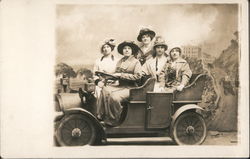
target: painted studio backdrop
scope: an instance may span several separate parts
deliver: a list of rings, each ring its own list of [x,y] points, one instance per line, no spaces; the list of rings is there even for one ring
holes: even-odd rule
[[[117,45],[125,40],[132,40],[139,44],[137,37],[141,28],[149,28],[155,31],[156,35],[164,37],[169,48],[167,54],[172,47],[181,47],[183,52],[183,58],[187,60],[193,73],[204,73],[210,76],[210,80],[206,81],[206,87],[203,93],[202,103],[199,105],[207,111],[204,115],[209,130],[218,131],[233,131],[237,132],[237,116],[238,104],[239,74],[238,68],[240,55],[238,38],[240,35],[238,28],[239,5],[235,4],[186,4],[134,5],[97,5],[57,5],[56,10],[56,49],[57,53],[55,70],[56,82],[55,92],[70,91],[68,87],[64,89],[60,80],[65,75],[71,83],[77,79],[88,81],[93,75],[93,69],[95,60],[101,57],[100,47],[104,39],[110,38],[114,38]],[[115,48],[114,52],[118,57],[120,56]]]

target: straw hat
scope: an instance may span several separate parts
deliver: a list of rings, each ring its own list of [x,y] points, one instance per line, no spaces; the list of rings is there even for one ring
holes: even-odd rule
[[[157,36],[154,44],[154,49],[158,46],[163,46],[165,49],[166,51],[168,48],[168,47],[166,43],[165,42],[165,41],[162,36]]]

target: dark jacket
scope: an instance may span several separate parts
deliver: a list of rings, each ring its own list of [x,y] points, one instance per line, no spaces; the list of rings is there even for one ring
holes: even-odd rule
[[[134,56],[129,56],[131,57],[124,57],[119,60],[116,66],[116,73],[121,73],[121,76],[119,81],[120,83],[120,85],[132,85],[141,79],[142,75],[142,67],[140,63]]]

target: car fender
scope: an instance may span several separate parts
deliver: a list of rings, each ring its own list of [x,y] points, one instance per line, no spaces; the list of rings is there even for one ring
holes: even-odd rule
[[[172,117],[171,125],[171,129],[173,125],[178,117],[184,112],[190,110],[200,110],[204,111],[204,109],[199,106],[195,104],[189,104],[185,105],[179,108]]]
[[[62,113],[64,114],[63,116],[74,114],[81,114],[86,116],[92,121],[96,128],[98,133],[99,134],[101,135],[101,139],[106,139],[106,135],[103,127],[98,120],[93,114],[86,110],[81,108],[71,108],[66,110]]]

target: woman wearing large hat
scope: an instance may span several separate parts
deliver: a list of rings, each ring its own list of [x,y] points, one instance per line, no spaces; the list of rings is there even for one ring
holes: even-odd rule
[[[116,69],[114,74],[112,75],[116,76],[119,80],[119,85],[117,86],[108,86],[104,87],[101,93],[100,100],[103,102],[98,102],[100,108],[98,112],[98,117],[102,119],[105,123],[106,124],[111,126],[115,126],[119,125],[121,113],[122,113],[123,106],[122,106],[121,102],[126,101],[129,97],[129,89],[138,86],[136,85],[137,81],[141,79],[142,69],[140,62],[134,57],[137,53],[139,49],[137,45],[130,41],[125,41],[118,45],[118,52],[124,56],[124,57],[119,60],[116,66]]]
[[[115,47],[115,40],[113,39],[107,39],[102,42],[100,49],[102,56],[95,61],[93,72],[100,71],[100,72],[113,73],[115,72],[116,65],[119,59],[115,56],[114,57],[113,51]],[[96,85],[96,89],[95,96],[98,98],[100,94],[100,92],[104,84],[101,77],[97,76],[94,76],[94,79],[97,86]]]
[[[142,28],[144,29],[141,29],[137,38],[138,41],[142,43],[141,47],[140,45],[140,50],[137,57],[142,65],[144,64],[146,60],[147,60],[152,56],[153,50],[153,40],[155,36],[155,32],[147,28]]]
[[[147,60],[145,64],[143,66],[143,73],[144,75],[148,75],[155,78],[156,80],[154,92],[155,90],[156,92],[159,87],[159,75],[163,67],[166,63],[166,62],[170,60],[168,56],[167,58],[166,51],[168,48],[167,43],[166,45],[164,38],[160,36],[157,36],[153,47],[153,53],[151,58]]]

